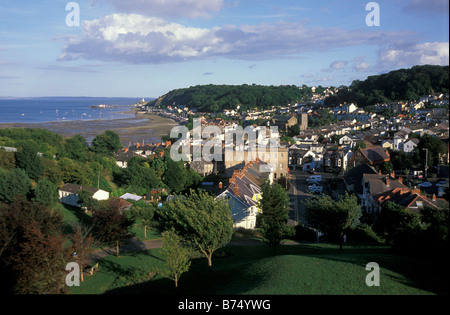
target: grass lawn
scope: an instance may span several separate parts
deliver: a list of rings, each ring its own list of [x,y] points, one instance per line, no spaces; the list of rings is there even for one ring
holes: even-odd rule
[[[160,233],[154,229],[147,227],[146,232],[146,239],[145,237],[143,225],[138,222],[136,222],[133,227],[132,231],[135,235],[135,237],[142,241],[156,239],[158,239],[162,237]]]
[[[367,246],[347,245],[342,252],[338,250],[338,245],[326,244],[283,245],[279,247],[277,255],[267,246],[228,246],[218,252],[217,257],[213,258],[213,272],[209,272],[205,258],[193,260],[190,270],[181,276],[179,288],[175,291],[174,283],[157,275],[151,280],[146,276],[155,268],[163,266],[164,262],[157,249],[125,254],[120,257],[109,256],[99,261],[100,270],[93,276],[87,276],[81,286],[71,288],[71,294],[125,293],[207,295],[215,294],[276,295],[336,295],[401,295],[448,294],[447,288],[448,282],[446,275],[439,274],[446,269],[440,269],[435,265],[416,259],[391,254],[390,249],[382,246]],[[364,269],[369,262],[377,262],[380,267],[380,287],[368,287],[365,283],[365,279],[369,272]]]

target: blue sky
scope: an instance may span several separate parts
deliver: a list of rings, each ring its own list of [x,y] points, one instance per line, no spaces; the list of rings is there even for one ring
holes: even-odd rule
[[[372,1],[352,0],[281,0],[86,0],[74,1],[80,8],[80,26],[68,26],[65,17],[73,12],[65,10],[70,1],[56,0],[33,1],[29,0],[0,0],[0,96],[30,97],[35,96],[97,96],[120,97],[158,97],[173,89],[202,84],[245,84],[330,86],[349,85],[354,79],[364,79],[368,76],[422,64],[449,65],[449,0],[391,0],[375,1],[379,7],[380,26],[366,26],[367,4]]]

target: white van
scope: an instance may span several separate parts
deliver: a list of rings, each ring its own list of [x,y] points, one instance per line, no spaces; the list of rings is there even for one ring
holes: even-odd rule
[[[322,181],[322,176],[320,175],[313,175],[311,176],[306,180],[308,184],[319,183]]]

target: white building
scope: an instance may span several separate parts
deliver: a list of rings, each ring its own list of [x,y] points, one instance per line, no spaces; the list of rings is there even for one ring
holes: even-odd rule
[[[101,189],[93,188],[88,186],[84,186],[75,184],[69,184],[71,183],[63,185],[58,191],[59,195],[59,202],[72,206],[76,207],[80,207],[82,206],[78,203],[79,199],[79,193],[81,190],[85,190],[89,191],[93,193],[92,198],[99,201],[109,199],[109,192],[105,191]]]

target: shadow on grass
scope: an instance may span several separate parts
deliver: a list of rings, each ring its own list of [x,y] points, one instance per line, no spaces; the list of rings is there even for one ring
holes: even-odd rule
[[[65,211],[75,217],[77,221],[86,225],[89,226],[92,224],[92,217],[87,214],[79,208],[63,204],[59,204],[60,210],[60,211],[64,212]],[[73,233],[73,224],[77,222],[71,221],[66,221],[66,223],[63,231],[65,234],[69,234]]]
[[[151,280],[142,282],[124,281],[120,282],[124,286],[118,287],[110,286],[105,294],[148,294],[171,295],[177,294],[190,295],[202,295],[245,294],[263,289],[271,285],[270,280],[273,272],[284,272],[289,273],[295,269],[303,266],[291,265],[276,266],[275,263],[286,261],[277,259],[271,264],[271,257],[275,257],[270,246],[228,245],[219,252],[213,259],[213,272],[209,271],[205,258],[193,259],[189,271],[183,274],[179,282],[179,287],[175,288],[173,281],[157,275]],[[386,277],[397,283],[402,284],[398,288],[394,287],[387,290],[388,294],[403,294],[403,285],[429,293],[442,294],[448,294],[448,271],[438,269],[442,264],[438,266],[434,263],[394,254],[389,246],[367,245],[356,245],[346,244],[341,252],[338,244],[313,244],[289,245],[280,245],[277,251],[279,257],[285,255],[294,255],[356,265],[363,275],[362,282],[369,271],[365,271],[366,263],[371,262],[376,262],[380,265],[381,277]],[[131,278],[136,268],[125,267],[115,263],[108,263],[103,267],[126,280],[127,276]],[[144,253],[140,251],[125,254],[137,258],[142,255],[150,256],[158,261],[158,265],[162,266],[163,260],[151,251]],[[270,266],[267,270],[260,266]]]
[[[311,243],[313,244],[303,244],[299,246],[280,246],[279,255],[299,255],[313,257],[333,261],[354,264],[365,269],[368,262],[376,262],[380,267],[381,273],[394,281],[410,287],[440,295],[444,295],[448,294],[448,271],[444,262],[439,260],[427,260],[401,255],[393,251],[390,246],[382,245],[347,244],[343,246],[343,250],[339,250],[339,244]],[[403,278],[390,274],[393,273],[403,276]]]
[[[191,260],[191,265],[189,271],[183,274],[179,281],[179,285],[176,289],[173,281],[157,275],[153,280],[109,290],[104,294],[142,294],[175,295],[179,294],[186,295],[210,295],[233,294],[239,294],[247,292],[252,289],[259,286],[265,279],[264,274],[253,273],[245,269],[249,262],[246,259],[236,262],[236,257],[232,254],[223,252],[221,257],[215,257],[213,260],[213,271],[210,271],[207,264],[206,258],[199,258]],[[236,271],[241,269],[241,273]]]

